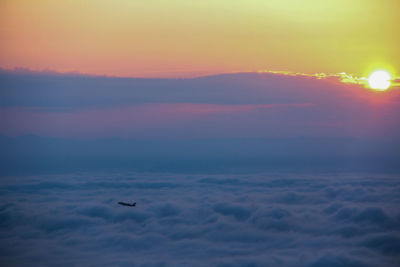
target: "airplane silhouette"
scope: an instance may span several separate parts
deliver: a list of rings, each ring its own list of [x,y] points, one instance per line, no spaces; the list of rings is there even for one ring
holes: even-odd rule
[[[132,203],[119,202],[117,203],[124,206],[128,206],[132,207],[136,206],[136,202],[135,202],[131,204]]]

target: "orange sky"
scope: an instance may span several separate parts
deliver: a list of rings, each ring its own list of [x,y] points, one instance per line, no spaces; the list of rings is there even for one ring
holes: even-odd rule
[[[176,0],[150,0],[142,1],[120,0],[67,0],[63,1],[41,0],[1,0],[0,5],[0,67],[5,68],[25,67],[35,70],[49,69],[62,72],[71,71],[100,75],[148,77],[182,77],[202,74],[241,71],[280,70],[308,73],[320,72],[331,73],[344,72],[365,75],[375,68],[385,68],[398,73],[400,66],[400,37],[398,33],[400,0],[328,0],[324,1],[304,0],[274,0],[270,1],[256,0],[206,0],[198,1]]]

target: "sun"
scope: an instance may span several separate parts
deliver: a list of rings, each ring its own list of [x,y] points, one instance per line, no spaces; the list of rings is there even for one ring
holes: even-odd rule
[[[386,90],[390,87],[391,83],[391,76],[388,72],[383,70],[378,70],[380,71],[375,71],[369,76],[368,81],[369,86],[373,89],[382,91]]]

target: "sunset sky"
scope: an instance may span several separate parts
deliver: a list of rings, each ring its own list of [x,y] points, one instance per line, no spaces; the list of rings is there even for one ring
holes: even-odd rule
[[[5,69],[26,68],[33,70],[51,70],[61,72],[78,72],[87,74],[138,77],[189,77],[208,74],[266,70],[311,73],[335,73],[344,72],[366,77],[373,69],[386,69],[396,76],[400,67],[400,37],[398,33],[400,2],[396,0],[330,0],[324,1],[304,0],[300,1],[278,0],[267,1],[229,0],[213,1],[155,0],[141,1],[119,0],[71,0],[63,1],[41,0],[2,0],[0,4],[0,67]]]
[[[0,0],[0,266],[198,266],[343,267],[399,266],[400,238],[400,0]]]
[[[127,159],[148,155],[153,160],[164,153],[185,159],[218,155],[222,158],[236,157],[273,157],[280,155],[289,158],[295,154],[301,158],[312,155],[317,159],[323,157],[381,157],[383,163],[398,150],[400,131],[400,96],[399,1],[346,0],[324,1],[305,0],[299,1],[254,1],[236,0],[206,1],[152,0],[144,1],[102,0],[38,1],[7,0],[0,3],[0,142],[11,149],[4,151],[6,160],[10,160],[8,152],[21,158],[70,155],[71,161],[81,157],[87,160],[100,156],[118,163],[117,156],[125,155]],[[65,146],[64,138],[78,143]],[[108,140],[121,140],[119,145]]]

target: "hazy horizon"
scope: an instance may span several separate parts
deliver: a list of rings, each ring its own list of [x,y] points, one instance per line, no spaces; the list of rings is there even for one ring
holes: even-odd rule
[[[37,171],[61,171],[122,169],[139,171],[212,172],[225,170],[244,172],[283,171],[287,169],[301,171],[323,170],[330,171],[398,171],[400,124],[398,118],[400,95],[396,89],[383,93],[370,92],[358,84],[343,84],[338,77],[325,78],[269,73],[246,73],[217,75],[187,79],[146,79],[82,76],[36,72],[2,71],[0,77],[3,88],[0,101],[1,119],[2,169],[5,173]]]

